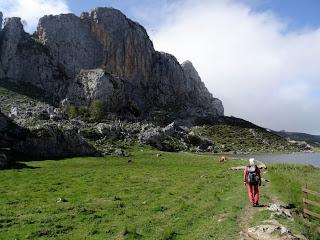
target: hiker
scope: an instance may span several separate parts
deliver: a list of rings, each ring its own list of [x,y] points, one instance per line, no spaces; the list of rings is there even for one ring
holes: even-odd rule
[[[249,165],[245,167],[244,174],[244,182],[245,186],[247,186],[249,198],[250,202],[253,207],[258,207],[259,205],[259,186],[261,186],[261,178],[260,169],[255,165],[255,161],[254,158],[250,158],[249,161]]]

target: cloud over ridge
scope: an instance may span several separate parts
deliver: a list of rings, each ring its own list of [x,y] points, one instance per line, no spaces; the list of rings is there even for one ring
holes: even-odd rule
[[[180,62],[188,59],[192,61],[209,89],[214,95],[223,101],[227,115],[234,115],[247,119],[263,126],[279,130],[284,129],[292,131],[300,131],[320,134],[320,113],[317,109],[320,105],[320,89],[314,86],[320,86],[320,29],[304,29],[288,30],[288,24],[275,16],[270,12],[254,12],[249,6],[238,1],[228,0],[217,1],[213,0],[189,0],[180,5],[168,16],[164,16],[166,22],[152,36],[156,49],[174,54]]]
[[[11,1],[5,0],[0,0],[0,11],[2,11],[5,17],[21,17],[21,18],[25,24],[25,31],[31,32],[35,30],[38,23],[39,18],[45,15],[54,14],[66,13],[70,12],[66,0],[9,0]]]

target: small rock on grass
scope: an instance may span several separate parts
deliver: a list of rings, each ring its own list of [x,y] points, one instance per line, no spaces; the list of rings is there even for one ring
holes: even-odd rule
[[[58,203],[67,202],[69,202],[65,199],[66,198],[61,197],[57,198],[56,202]]]
[[[125,157],[126,155],[125,151],[122,149],[116,149],[115,151],[115,155],[118,156]]]

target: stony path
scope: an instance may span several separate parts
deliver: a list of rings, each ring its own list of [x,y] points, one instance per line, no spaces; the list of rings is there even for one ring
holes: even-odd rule
[[[248,199],[248,203],[244,209],[241,217],[239,220],[240,230],[241,228],[240,236],[240,240],[252,240],[252,238],[248,236],[248,229],[250,228],[253,221],[253,218],[256,213],[265,209],[273,203],[279,203],[278,199],[275,195],[271,194],[269,182],[264,182],[263,187],[260,187],[260,196],[262,192],[263,193],[272,199],[270,203],[264,203],[267,206],[257,208],[251,207]],[[247,191],[246,189],[243,190]],[[261,199],[262,201],[263,202],[263,199]]]
[[[240,221],[239,224],[241,229],[240,236],[240,240],[250,240],[253,239],[249,237],[247,231],[250,226],[250,224],[252,221],[254,215],[256,211],[256,209],[255,209],[248,204],[243,211],[243,213],[239,221]]]
[[[289,240],[293,239],[302,240],[307,240],[303,235],[299,234],[294,235],[287,227],[279,223],[276,219],[272,218],[265,219],[257,224],[253,224],[253,219],[255,215],[262,211],[266,209],[275,213],[281,213],[281,216],[288,218],[292,218],[290,211],[283,208],[281,202],[278,197],[271,193],[270,188],[270,183],[265,181],[260,189],[261,195],[262,196],[261,203],[265,205],[263,207],[255,208],[251,207],[249,204],[244,208],[243,213],[239,220],[239,225],[241,229],[239,239],[242,240],[268,239],[269,240]],[[266,196],[267,199],[270,199],[270,202],[266,203],[263,196]]]

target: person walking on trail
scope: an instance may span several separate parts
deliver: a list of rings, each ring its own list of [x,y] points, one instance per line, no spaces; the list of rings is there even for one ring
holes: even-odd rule
[[[254,158],[250,158],[249,161],[249,165],[245,167],[244,174],[244,183],[246,187],[247,185],[249,199],[252,207],[257,207],[259,206],[259,186],[261,186],[261,176],[260,169],[256,166]]]

